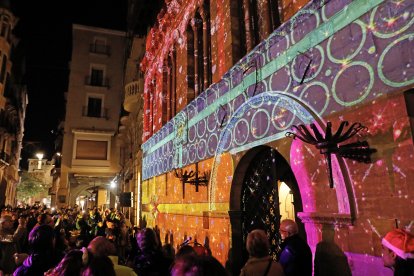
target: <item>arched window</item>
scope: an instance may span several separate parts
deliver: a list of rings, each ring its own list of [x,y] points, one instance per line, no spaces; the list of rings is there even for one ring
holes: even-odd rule
[[[281,22],[279,14],[278,1],[276,0],[243,0],[241,12],[242,13],[241,18],[243,22],[242,26],[244,30],[244,39],[246,46],[247,53],[249,52],[258,44],[269,36],[271,32],[280,26]]]
[[[211,59],[212,61],[211,48],[211,33],[210,10],[210,4],[209,0],[205,0],[203,5],[203,9],[201,11],[201,15],[203,22],[203,27],[202,25],[203,33],[202,41],[203,47],[203,71],[204,75],[203,78],[204,84],[202,90],[205,90],[212,82]]]
[[[176,115],[178,107],[177,106],[176,82],[176,60],[175,49],[173,48],[166,59],[164,68],[163,77],[163,123],[164,123],[172,119]]]
[[[192,28],[191,23],[187,26],[186,34],[187,42],[187,103],[191,102],[195,97],[195,93],[194,72],[194,33]]]
[[[203,21],[199,12],[197,11],[193,20],[194,42],[194,60],[195,64],[194,66],[195,98],[204,90],[204,67],[203,58],[204,54],[203,43]]]

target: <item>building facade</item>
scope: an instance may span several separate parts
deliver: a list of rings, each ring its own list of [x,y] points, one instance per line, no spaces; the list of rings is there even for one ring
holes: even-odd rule
[[[315,262],[320,261],[320,242],[325,242],[350,269],[354,275],[390,275],[391,271],[384,268],[381,259],[381,237],[394,227],[409,227],[414,219],[410,206],[414,203],[413,133],[414,91],[414,57],[412,48],[414,8],[412,1],[361,0],[357,1],[284,1],[256,0],[186,1],[172,0],[159,13],[156,25],[150,30],[146,43],[146,53],[141,65],[144,75],[144,106],[142,179],[141,192],[142,219],[152,226],[159,226],[162,236],[172,236],[176,247],[189,237],[210,248],[214,256],[224,264],[231,254],[234,274],[238,273],[247,256],[244,250],[246,234],[254,228],[265,228],[272,243],[273,256],[277,251],[278,231],[280,219],[291,218],[299,223],[301,235],[306,239],[314,254]],[[294,135],[321,141],[325,139],[336,140],[333,148],[315,147],[306,139],[291,139]]]
[[[125,207],[124,212],[133,224],[138,225],[140,214],[139,202],[141,190],[140,189],[142,164],[142,158],[141,141],[143,125],[143,92],[144,76],[137,65],[137,61],[141,61],[145,52],[145,36],[131,35],[128,40],[127,53],[129,53],[125,65],[125,75],[124,80],[125,86],[125,90],[123,106],[124,111],[120,119],[120,124],[117,135],[120,147],[120,162],[121,168],[120,175],[122,176],[121,181],[122,185],[121,190],[125,193],[130,193],[130,204],[123,204],[120,206]],[[134,202],[134,198],[138,200]]]
[[[119,109],[122,103],[123,93],[123,70],[125,42],[125,32],[74,24],[73,29],[73,44],[64,128],[59,187],[57,194],[57,206],[79,204],[79,202],[99,201],[100,205],[115,204],[115,193],[111,191],[111,199],[102,197],[110,188],[111,181],[117,181],[117,174],[120,170],[119,163],[119,148],[115,136],[118,129],[119,115]],[[98,190],[106,191],[101,193],[101,199],[97,198]],[[90,202],[91,206],[95,206],[98,202]]]
[[[0,1],[0,60],[1,64],[0,71],[0,206],[5,205],[15,206],[16,202],[16,188],[20,180],[19,173],[19,166],[21,149],[24,130],[24,122],[27,103],[28,103],[26,87],[23,82],[24,68],[24,58],[21,47],[18,43],[19,39],[12,34],[13,29],[16,25],[18,20],[11,11],[9,1]]]

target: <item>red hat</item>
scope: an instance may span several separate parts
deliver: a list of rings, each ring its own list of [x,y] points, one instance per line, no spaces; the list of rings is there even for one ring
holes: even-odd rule
[[[414,259],[414,236],[406,231],[399,229],[395,229],[395,230],[388,232],[382,240],[382,244],[386,247],[391,250],[400,257],[405,260],[408,259]]]

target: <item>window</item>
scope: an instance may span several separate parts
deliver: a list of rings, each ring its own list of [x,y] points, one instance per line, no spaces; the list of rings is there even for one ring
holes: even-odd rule
[[[102,105],[102,98],[94,97],[88,97],[87,112],[87,116],[90,117],[101,117]]]
[[[91,71],[91,79],[90,84],[94,86],[102,86],[103,84],[104,75],[104,71],[102,69],[92,68]]]
[[[187,103],[191,102],[195,97],[195,92],[194,71],[194,33],[191,25],[189,24],[187,27],[186,33],[187,39],[187,82],[188,86],[187,99]]]
[[[5,75],[6,77],[7,65],[7,61],[8,63],[7,57],[5,54],[3,57],[1,69],[0,74],[0,83],[4,83]]]
[[[7,17],[3,17],[2,20],[1,28],[0,32],[0,36],[4,37],[8,37],[9,33],[10,26],[9,19]]]
[[[97,37],[95,37],[94,40],[95,41],[91,44],[90,51],[93,53],[103,54],[108,55],[109,53],[109,49],[106,43],[107,43],[105,38]]]
[[[72,155],[72,166],[91,166],[95,167],[108,168],[111,166],[111,142],[114,136],[114,132],[98,131],[97,132],[93,131],[78,129],[72,131],[74,135]]]
[[[77,143],[75,159],[92,160],[107,160],[108,141],[104,141],[82,140],[77,140]]]
[[[258,44],[269,36],[271,32],[280,26],[281,22],[279,12],[279,1],[273,0],[244,0],[240,12],[239,10],[240,16],[240,24],[243,28],[244,34],[242,34],[242,40],[244,41],[247,52],[249,52]],[[287,2],[284,0],[282,0],[282,2]]]

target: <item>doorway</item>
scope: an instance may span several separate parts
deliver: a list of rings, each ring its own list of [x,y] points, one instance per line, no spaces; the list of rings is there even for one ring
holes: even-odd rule
[[[247,234],[254,229],[261,229],[265,230],[269,238],[270,244],[270,250],[269,254],[275,259],[279,249],[280,240],[279,229],[280,221],[287,218],[294,220],[298,223],[300,234],[303,238],[306,238],[305,228],[296,215],[303,210],[299,189],[294,175],[288,163],[278,151],[268,146],[259,146],[248,151],[241,160],[236,169],[232,186],[230,213],[232,226],[232,230],[233,254],[241,254],[233,257],[241,259],[240,268],[234,268],[238,271],[247,259],[248,255],[245,249]],[[239,214],[236,218],[232,213],[236,212]],[[243,249],[237,253],[236,247]]]

